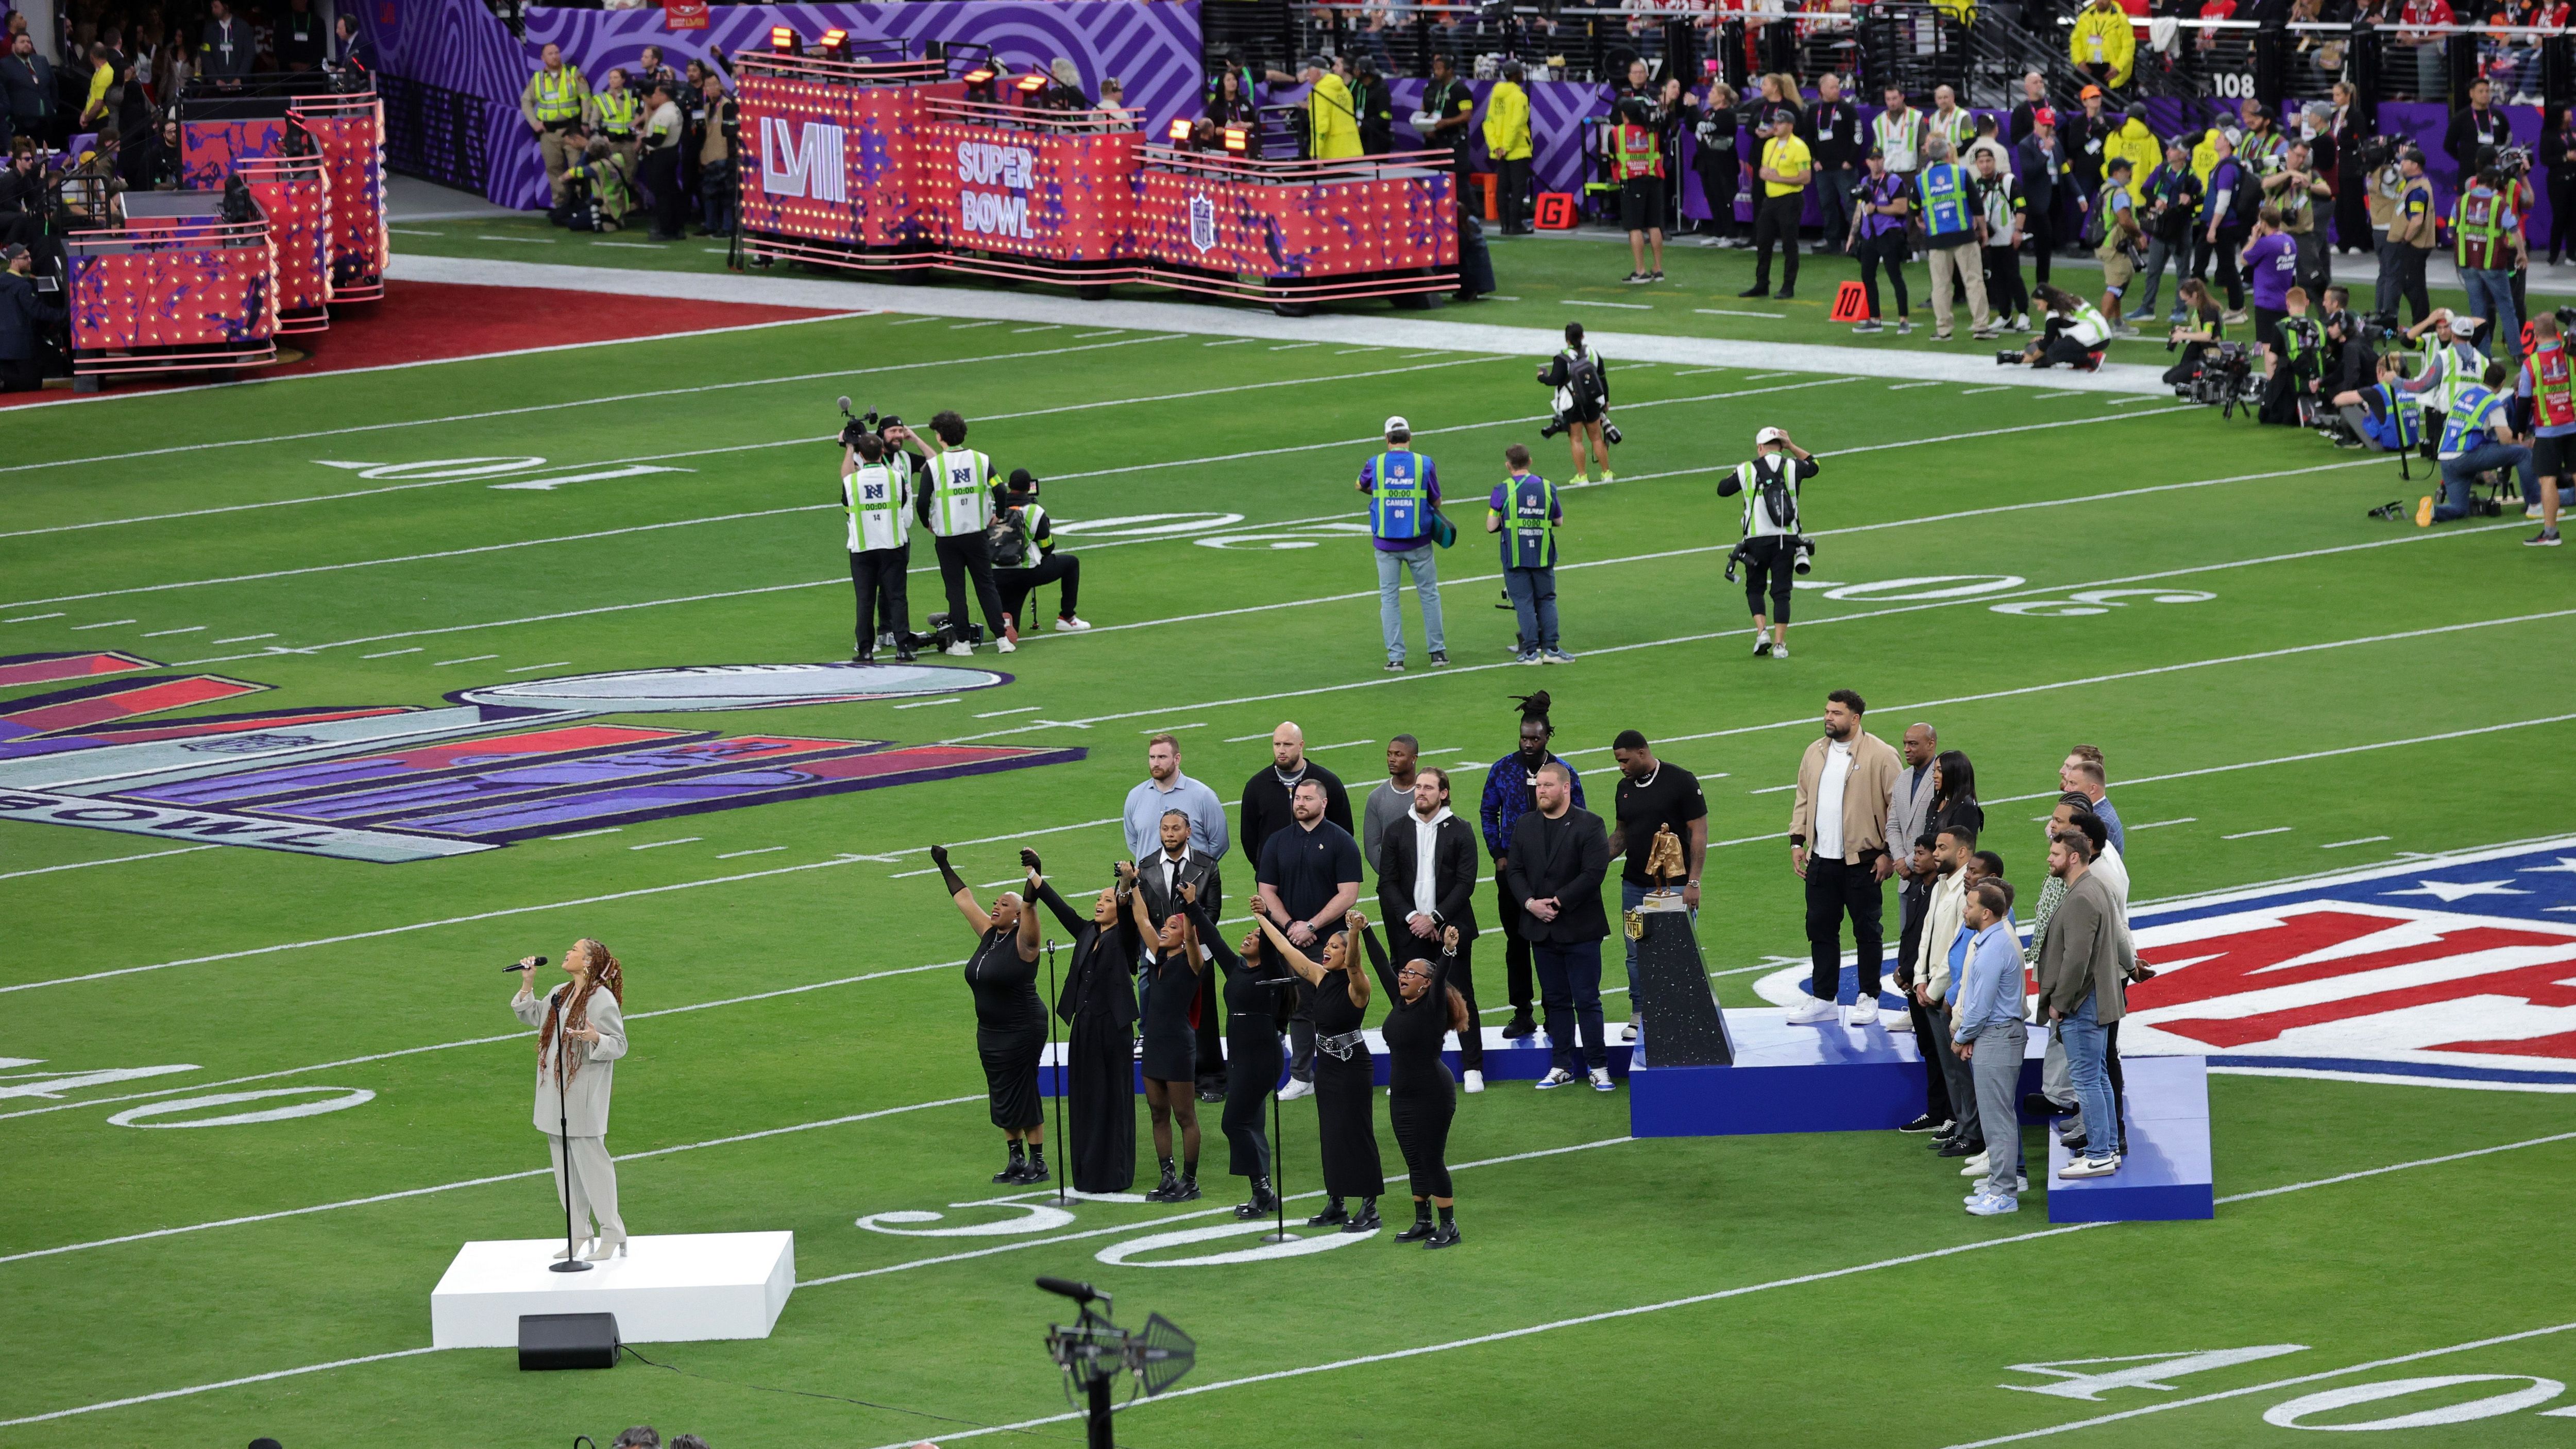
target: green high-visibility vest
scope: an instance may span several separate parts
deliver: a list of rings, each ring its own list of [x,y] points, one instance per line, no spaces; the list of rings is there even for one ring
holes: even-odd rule
[[[983,532],[991,522],[989,484],[992,464],[987,456],[974,450],[942,451],[929,459],[931,478],[929,527],[936,536],[954,537]]]
[[[612,136],[623,138],[632,135],[638,108],[638,98],[630,91],[603,91],[595,94],[594,99],[599,111],[603,131]]]
[[[845,502],[850,521],[846,547],[852,552],[900,548],[908,542],[907,496],[900,471],[883,463],[863,464],[845,478]]]
[[[1370,514],[1373,537],[1383,540],[1415,540],[1428,533],[1428,488],[1422,473],[1423,458],[1409,450],[1395,450],[1379,454],[1373,463]]]
[[[2484,359],[2470,343],[2454,341],[2441,347],[2434,360],[2440,378],[2429,394],[2438,401],[2432,410],[2448,414],[2456,407],[2462,390],[2478,383],[2483,371]]]
[[[1524,569],[1553,568],[1559,559],[1554,538],[1554,516],[1558,510],[1557,491],[1551,483],[1534,473],[1509,479],[1501,542],[1503,567]]]
[[[578,119],[582,113],[582,99],[587,89],[577,68],[567,63],[552,74],[540,68],[533,76],[532,85],[536,93],[536,115],[540,122],[558,122]]]

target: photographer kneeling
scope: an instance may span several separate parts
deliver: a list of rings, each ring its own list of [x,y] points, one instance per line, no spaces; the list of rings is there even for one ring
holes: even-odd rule
[[[2041,368],[2064,366],[2084,371],[2097,370],[2113,326],[2099,309],[2064,290],[2043,282],[2036,290],[2036,297],[2047,310],[2044,336],[2033,341],[2023,352],[1997,352],[1998,365],[2025,365]]]
[[[2186,396],[2201,377],[2224,340],[2224,312],[2210,296],[2205,282],[2198,278],[2184,278],[2179,287],[2178,297],[2185,320],[2170,330],[2167,351],[2181,350],[2180,358],[2163,375],[2163,381]]]
[[[2464,385],[2455,393],[2445,421],[2437,456],[2444,486],[2440,501],[2429,495],[2420,499],[2415,519],[2419,527],[2471,516],[2498,516],[2502,510],[2497,500],[2472,498],[2472,489],[2486,471],[2515,467],[2524,498],[2538,500],[2531,449],[2513,443],[2514,432],[2508,409],[2510,394],[2502,389],[2514,370],[2504,362],[2490,362],[2481,376],[2483,382]]]
[[[994,521],[988,530],[989,550],[994,565],[994,583],[1002,598],[1004,624],[1019,633],[1018,620],[1032,591],[1046,584],[1061,583],[1062,594],[1055,627],[1058,632],[1083,632],[1093,627],[1076,615],[1081,562],[1076,554],[1058,554],[1050,517],[1038,500],[1040,482],[1024,467],[1012,471],[1007,483],[994,488]]]

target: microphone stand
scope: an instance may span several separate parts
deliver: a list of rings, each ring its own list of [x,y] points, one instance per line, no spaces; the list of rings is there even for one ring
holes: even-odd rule
[[[569,1273],[589,1271],[592,1265],[580,1259],[574,1237],[570,1190],[574,1167],[568,1131],[568,1112],[564,1063],[567,1045],[562,1020],[562,990],[549,994],[549,1021],[553,1029],[549,1034],[554,1050],[554,1071],[558,1097],[559,1131],[557,1141],[561,1160],[560,1187],[564,1205],[567,1252],[564,1259],[548,1266],[550,1272]]]
[[[1258,1240],[1265,1243],[1285,1243],[1295,1240],[1286,1232],[1284,1210],[1285,1197],[1282,1164],[1284,1145],[1283,1118],[1278,1090],[1275,1086],[1272,1095],[1272,1159],[1270,1176],[1274,1199],[1275,1226],[1272,1234],[1264,1235]],[[1280,982],[1266,983],[1274,994],[1272,1011],[1275,1032],[1277,1004],[1275,993],[1283,989],[1294,991],[1294,979],[1292,975],[1283,986]],[[1287,1068],[1283,1059],[1283,1072]]]
[[[1059,1048],[1054,1038],[1055,1005],[1059,1003],[1056,981],[1056,941],[1050,936],[1045,942],[1048,964],[1049,986],[1048,1000],[1050,1007],[1049,1050],[1052,1057],[1056,1091],[1054,1095],[1056,1136],[1060,1154],[1059,1169],[1056,1177],[1058,1204],[1063,1204],[1067,1199],[1066,1184],[1072,1170],[1073,1156],[1063,1128],[1064,1098],[1069,1087],[1068,1078],[1069,1031],[1065,1044]]]

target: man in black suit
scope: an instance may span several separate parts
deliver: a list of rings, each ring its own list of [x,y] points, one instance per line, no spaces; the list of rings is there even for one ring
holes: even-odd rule
[[[1191,821],[1186,811],[1166,810],[1158,824],[1160,851],[1137,864],[1137,879],[1150,919],[1159,924],[1182,911],[1181,887],[1196,886],[1196,899],[1206,907],[1209,920],[1222,920],[1222,883],[1216,858],[1190,848]],[[1198,1089],[1202,1101],[1223,1101],[1226,1085],[1219,1006],[1213,971],[1199,974],[1197,1043]]]
[[[1425,767],[1416,774],[1412,793],[1415,806],[1405,820],[1386,827],[1380,841],[1379,903],[1391,953],[1397,961],[1436,956],[1443,929],[1456,926],[1460,937],[1447,982],[1464,997],[1470,1028],[1460,1039],[1465,1092],[1484,1091],[1481,1027],[1471,969],[1471,947],[1477,933],[1472,901],[1481,862],[1473,828],[1450,810],[1450,785],[1445,770]]]
[[[0,258],[5,258],[5,270],[0,270],[0,391],[41,389],[45,351],[42,341],[42,328],[64,320],[64,308],[38,295],[30,277],[32,263],[27,247],[14,243],[0,249]]]
[[[1600,818],[1572,803],[1572,771],[1553,760],[1540,769],[1535,787],[1537,809],[1518,820],[1505,870],[1512,890],[1522,901],[1521,933],[1532,945],[1553,1061],[1552,1070],[1536,1084],[1541,1091],[1577,1082],[1575,1034],[1579,1026],[1583,1062],[1595,1091],[1614,1091],[1608,1071],[1600,994],[1601,944],[1610,931],[1600,892],[1610,861],[1607,833]]]

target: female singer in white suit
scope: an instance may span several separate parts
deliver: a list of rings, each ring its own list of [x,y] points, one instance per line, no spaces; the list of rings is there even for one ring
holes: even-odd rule
[[[522,987],[510,1005],[519,1019],[539,1032],[533,1122],[549,1143],[560,1204],[567,1192],[576,1232],[587,1233],[596,1219],[596,1237],[583,1257],[593,1261],[624,1255],[626,1231],[618,1211],[615,1172],[605,1144],[615,1061],[629,1050],[622,1019],[623,977],[619,964],[600,942],[584,937],[566,951],[561,965],[571,978],[540,998],[532,987],[538,957],[522,960]],[[558,1105],[556,1048],[558,1035],[574,1044],[562,1063],[563,1101]],[[553,1256],[566,1259],[574,1250],[569,1244]]]

